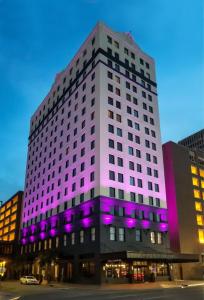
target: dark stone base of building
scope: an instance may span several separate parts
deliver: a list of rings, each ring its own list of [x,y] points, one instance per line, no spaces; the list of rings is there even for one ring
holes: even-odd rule
[[[135,282],[171,279],[171,264],[175,261],[183,262],[187,259],[195,259],[192,257],[183,257],[173,254],[169,249],[168,237],[167,212],[164,208],[149,206],[143,204],[100,196],[83,203],[75,207],[70,208],[65,211],[22,229],[21,246],[21,258],[25,258],[22,272],[29,274],[31,273],[41,277],[45,277],[49,280],[54,280],[81,283],[93,283],[98,284],[108,282],[122,283],[129,282]]]

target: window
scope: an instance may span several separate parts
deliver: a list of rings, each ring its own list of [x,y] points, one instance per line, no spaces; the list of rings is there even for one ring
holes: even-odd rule
[[[109,171],[109,179],[115,181],[115,172],[113,171]]]
[[[129,162],[129,168],[130,170],[134,170],[134,162],[130,161]]]
[[[119,43],[116,41],[114,41],[114,46],[117,48],[119,48]]]
[[[118,128],[117,129],[117,135],[121,137],[122,137],[122,129]]]
[[[195,204],[195,210],[198,211],[202,211],[202,204],[201,203],[196,201]]]
[[[94,179],[95,175],[94,177],[94,172],[91,172],[90,175],[90,180],[91,182],[94,181],[95,177]]]
[[[118,182],[119,182],[123,183],[124,179],[123,178],[123,174],[122,173],[118,173]]]
[[[119,241],[124,242],[125,240],[125,228],[119,228]]]
[[[115,164],[115,159],[114,155],[109,154],[109,163],[114,164]]]
[[[112,74],[109,70],[107,73],[107,77],[110,79],[113,79],[113,72]]]
[[[91,230],[91,241],[95,241],[96,239],[96,232],[95,227],[92,227]]]
[[[119,157],[118,156],[117,161],[118,166],[123,167],[123,159]]]
[[[158,184],[154,184],[155,190],[157,192],[159,192],[159,185]]]
[[[196,189],[193,190],[194,194],[194,198],[199,199],[200,199],[200,191]]]
[[[82,230],[80,230],[80,243],[84,243],[84,231]]]
[[[107,39],[108,43],[112,44],[112,38],[109,36],[107,36]]]
[[[203,218],[203,216],[201,215],[197,215],[196,217],[197,221],[197,225],[202,226],[204,225]]]
[[[122,217],[125,215],[125,211],[124,207],[119,207],[118,214],[121,218]]]
[[[143,187],[142,180],[143,179],[137,179],[137,183],[138,187],[142,188]]]
[[[199,182],[198,178],[194,177],[192,177],[192,184],[195,186],[199,186]]]
[[[71,244],[74,245],[75,243],[75,233],[71,233]]]
[[[154,205],[154,200],[152,196],[149,196],[149,205],[153,205],[152,206]]]
[[[116,115],[116,120],[121,123],[122,122],[122,118],[121,115],[117,114]]]
[[[113,106],[113,98],[109,97],[108,98],[108,104]]]
[[[156,242],[155,233],[156,232],[152,231],[150,233],[150,239],[152,244],[155,244]]]
[[[109,187],[109,196],[111,197],[115,197],[115,188],[111,187]]]
[[[191,173],[197,175],[198,174],[198,170],[195,166],[191,165]]]
[[[122,146],[122,144],[118,142],[117,143],[117,150],[122,152],[123,151]]]
[[[114,133],[114,126],[110,124],[108,124],[108,132],[113,133]]]
[[[144,198],[142,194],[138,194],[138,202],[142,204],[144,200]]]
[[[120,189],[118,191],[118,198],[120,199],[124,199],[124,190]]]
[[[135,238],[137,242],[140,242],[141,240],[141,230],[140,229],[136,229],[135,234]]]
[[[113,111],[109,110],[108,111],[108,117],[112,119],[114,119],[114,115]]]
[[[157,242],[158,244],[162,244],[162,234],[163,233],[159,232],[157,234]]]
[[[159,207],[160,207],[160,199],[158,198],[156,198],[156,206]]]
[[[199,169],[200,176],[204,178],[204,169]]]
[[[198,231],[199,243],[200,243],[204,244],[204,230],[203,229],[199,229]]]
[[[132,146],[131,148],[129,145],[128,149],[128,153],[131,155],[134,155],[134,151]]]
[[[135,178],[131,176],[130,177],[130,185],[135,186]]]
[[[109,147],[114,149],[114,140],[110,139],[109,140]]]
[[[110,236],[110,240],[113,241],[117,240],[116,239],[115,234],[116,236],[116,231],[115,227],[113,227],[111,226],[109,230],[111,230],[109,232]]]
[[[108,91],[113,92],[113,86],[110,84],[108,84]]]
[[[130,192],[130,200],[134,202],[136,201],[136,196],[135,192]]]
[[[121,89],[117,88],[115,90],[116,95],[120,96],[120,90]]]

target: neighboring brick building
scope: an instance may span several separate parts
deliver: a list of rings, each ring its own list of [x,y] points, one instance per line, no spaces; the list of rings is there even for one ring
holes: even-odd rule
[[[20,228],[21,210],[22,206],[23,192],[19,191],[5,202],[1,204],[0,209],[0,274],[2,275],[6,272],[7,277],[13,277],[14,270],[12,268],[12,264],[15,258],[15,257],[19,255],[19,248]]]
[[[163,145],[164,166],[165,174],[167,201],[170,245],[172,250],[178,253],[186,253],[199,254],[200,258],[200,262],[196,263],[181,265],[180,268],[180,274],[177,275],[187,279],[202,279],[204,272],[204,259],[203,255],[204,251],[204,152],[197,150],[191,150],[188,148],[173,142],[168,142]]]

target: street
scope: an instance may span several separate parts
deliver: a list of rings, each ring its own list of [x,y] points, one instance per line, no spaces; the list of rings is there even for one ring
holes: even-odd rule
[[[45,297],[50,300],[72,299],[79,300],[104,300],[102,299],[111,300],[163,300],[161,299],[170,300],[204,300],[204,285],[188,286],[183,288],[179,287],[160,288],[152,288],[149,286],[145,289],[134,287],[128,288],[116,286],[109,288],[104,287],[84,286],[80,285],[75,287],[73,285],[58,286],[22,286],[15,282],[14,284],[7,285],[4,287],[1,283],[1,290],[3,290],[0,294],[0,300],[7,300],[16,299],[16,297],[20,297],[21,300],[45,300]]]

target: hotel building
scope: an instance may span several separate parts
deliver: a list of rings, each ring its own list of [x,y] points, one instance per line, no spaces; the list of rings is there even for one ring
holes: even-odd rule
[[[154,60],[140,49],[129,33],[114,32],[102,23],[98,23],[69,64],[62,72],[58,73],[50,90],[31,118],[27,165],[22,217],[21,253],[29,257],[33,263],[33,272],[40,275],[40,258],[47,255],[49,263],[45,263],[44,267],[51,276],[61,280],[102,282],[103,281],[126,281],[130,277],[135,280],[141,280],[153,272],[157,278],[169,276],[169,263],[181,259],[179,255],[175,256],[169,251],[166,200],[157,95],[157,89]]]
[[[179,253],[186,253],[199,254],[199,262],[186,264],[177,265],[177,277],[184,279],[203,279],[204,265],[204,151],[192,150],[179,144],[173,142],[169,142],[163,145],[164,167],[165,173],[166,189],[168,212],[170,246],[173,251]]]

